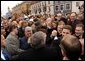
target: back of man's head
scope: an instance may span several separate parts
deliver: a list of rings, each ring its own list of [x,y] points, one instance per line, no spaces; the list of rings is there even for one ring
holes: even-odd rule
[[[78,59],[81,54],[81,49],[82,51],[81,46],[81,45],[78,39],[74,36],[70,35],[65,35],[67,36],[64,36],[60,44],[61,48],[65,54],[68,59],[73,60],[78,60]]]
[[[41,31],[37,31],[39,32],[36,32],[32,35],[30,43],[32,47],[36,49],[36,48],[40,48],[44,46],[45,44],[46,38],[46,34]]]

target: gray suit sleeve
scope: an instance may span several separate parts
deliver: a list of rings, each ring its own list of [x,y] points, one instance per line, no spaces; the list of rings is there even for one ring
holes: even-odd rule
[[[7,44],[6,47],[9,53],[14,55],[24,51],[25,50],[20,49],[19,46],[16,42],[18,42],[18,41],[15,42],[14,39],[8,38],[6,39],[7,43],[6,41]]]

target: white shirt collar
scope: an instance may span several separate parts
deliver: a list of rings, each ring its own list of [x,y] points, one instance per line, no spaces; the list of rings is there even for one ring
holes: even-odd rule
[[[1,51],[1,58],[4,60],[6,60],[2,52],[2,49]]]

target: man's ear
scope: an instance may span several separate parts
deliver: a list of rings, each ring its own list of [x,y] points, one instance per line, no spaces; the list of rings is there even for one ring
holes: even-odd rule
[[[82,32],[84,33],[84,29]]]

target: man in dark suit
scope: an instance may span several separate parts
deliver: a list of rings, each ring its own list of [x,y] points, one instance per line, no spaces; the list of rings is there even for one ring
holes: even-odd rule
[[[28,39],[31,37],[32,33],[32,28],[28,26],[26,27],[25,28],[25,36],[20,39],[20,48],[26,50],[29,48],[30,48],[30,46],[28,42]]]
[[[72,12],[70,15],[70,20],[66,22],[68,23],[67,24],[72,26],[73,30],[72,28],[72,34],[76,33],[74,31],[76,30],[74,30],[76,26],[76,24],[79,24],[81,22],[77,19],[76,15],[77,16],[75,12]]]
[[[48,48],[45,46],[46,40],[46,34],[41,31],[37,31],[39,32],[35,32],[32,36],[30,40],[30,44],[32,48],[31,48],[24,52],[20,54],[17,58],[17,60],[41,60],[39,61],[44,60],[55,60],[53,61],[58,60],[60,60],[60,56],[58,55],[57,51],[50,49],[52,48]]]
[[[61,53],[61,49],[59,45],[60,45],[60,42],[65,35],[70,34],[72,33],[72,29],[70,25],[65,25],[63,28],[61,35],[61,37],[58,37],[57,35],[57,31],[55,30],[52,31],[51,38],[52,41],[51,46],[52,48],[53,46],[54,50],[58,51],[58,53],[59,53],[61,58],[63,58],[62,54]]]

